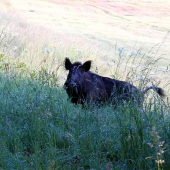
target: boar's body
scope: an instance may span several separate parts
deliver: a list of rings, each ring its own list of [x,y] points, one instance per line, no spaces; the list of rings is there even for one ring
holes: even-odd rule
[[[111,102],[116,105],[121,102],[136,103],[140,105],[143,103],[144,98],[144,94],[150,89],[152,89],[156,91],[160,96],[164,96],[164,91],[160,88],[155,86],[151,86],[147,88],[143,91],[140,90],[131,84],[127,82],[100,76],[89,71],[91,66],[91,61],[88,61],[83,64],[79,63],[81,62],[76,62],[72,64],[70,60],[67,57],[65,60],[65,66],[66,70],[70,70],[66,81],[64,85],[65,88],[68,95],[71,99],[71,102],[76,104],[80,103],[81,104],[88,103],[86,104],[96,103]]]

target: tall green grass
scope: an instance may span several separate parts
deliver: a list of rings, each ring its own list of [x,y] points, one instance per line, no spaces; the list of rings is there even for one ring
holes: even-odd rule
[[[79,106],[75,106],[71,104],[62,88],[55,85],[49,81],[44,82],[44,80],[49,80],[49,75],[43,71],[36,74],[35,78],[29,77],[22,77],[22,74],[10,78],[3,75],[0,76],[1,81],[0,94],[1,98],[0,105],[1,114],[0,115],[0,130],[1,140],[0,145],[1,149],[0,160],[0,167],[4,169],[107,169],[108,165],[110,169],[169,169],[169,144],[170,140],[169,127],[169,109],[160,101],[159,105],[157,100],[152,103],[147,103],[143,112],[137,108],[123,107],[119,107],[115,109],[110,106],[104,106],[99,108],[83,109]]]
[[[118,170],[147,169],[169,169],[170,163],[170,109],[168,99],[163,100],[151,93],[147,98],[143,110],[135,106],[133,108],[128,106],[113,108],[110,104],[100,107],[95,107],[87,109],[83,109],[78,105],[76,106],[71,103],[62,87],[63,82],[66,77],[66,73],[62,67],[64,56],[69,57],[76,61],[80,59],[85,60],[88,53],[91,58],[94,54],[94,63],[93,71],[97,73],[111,75],[115,78],[126,80],[135,84],[142,89],[149,83],[159,85],[159,79],[164,81],[162,85],[168,94],[169,81],[165,81],[167,74],[161,74],[155,64],[155,59],[151,58],[149,53],[142,52],[126,54],[116,48],[118,57],[117,61],[107,58],[107,56],[97,58],[97,53],[79,51],[77,48],[70,46],[65,47],[60,45],[56,46],[57,50],[51,46],[44,48],[43,44],[37,47],[35,45],[32,50],[26,42],[19,43],[17,37],[10,36],[3,40],[0,53],[0,147],[0,169],[50,169],[59,169],[69,170],[82,169],[109,170],[113,169]],[[13,44],[17,44],[17,48],[14,48]]]

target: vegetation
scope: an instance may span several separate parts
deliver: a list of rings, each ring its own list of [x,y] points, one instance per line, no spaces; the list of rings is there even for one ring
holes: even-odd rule
[[[46,38],[44,35],[39,39],[41,28],[37,30],[22,22],[14,17],[15,22],[14,27],[8,27],[4,20],[0,20],[1,24],[0,31],[0,124],[0,169],[11,170],[11,169],[50,170],[81,170],[144,170],[153,169],[164,170],[168,170],[170,166],[170,108],[168,99],[169,95],[169,67],[165,70],[160,67],[162,61],[157,52],[162,44],[152,48],[148,51],[141,49],[136,50],[123,48],[116,45],[112,48],[115,50],[112,56],[108,55],[96,48],[92,42],[81,40],[74,42],[74,36],[71,43],[66,43],[60,39],[59,41],[51,37]],[[99,107],[94,107],[86,109],[82,109],[80,105],[73,105],[69,100],[62,86],[67,74],[63,67],[63,62],[65,57],[69,57],[72,61],[82,60],[84,61],[89,59],[93,60],[93,71],[101,75],[105,75],[130,82],[141,89],[145,88],[147,84],[154,84],[164,88],[167,95],[164,99],[157,97],[155,93],[149,93],[146,99],[143,109],[139,109],[136,105],[132,107],[127,104],[114,108],[110,104]],[[10,20],[10,16],[6,15],[6,20]],[[34,29],[32,34],[28,30]]]
[[[108,105],[100,107],[86,109],[82,109],[80,105],[76,106],[69,101],[65,92],[60,84],[59,67],[55,70],[49,69],[49,65],[42,65],[36,69],[30,68],[27,63],[8,56],[7,53],[1,53],[0,58],[0,95],[1,99],[0,104],[1,109],[0,120],[0,144],[1,148],[0,161],[0,167],[3,169],[94,169],[109,169],[169,169],[170,147],[170,135],[169,131],[170,121],[170,109],[167,102],[163,101],[152,94],[145,104],[143,111],[136,107],[125,106],[121,106],[116,109]],[[126,57],[126,66],[122,68],[128,75],[123,78],[131,77],[134,81],[138,76],[137,69],[142,73],[143,79],[139,81],[142,88],[148,80],[148,75],[155,67],[148,67],[156,63],[150,58],[151,63],[147,66],[141,67],[143,63],[139,63],[140,67],[132,68],[136,59],[132,56]],[[125,58],[123,54],[119,52],[119,60],[115,69],[115,76],[121,77],[121,64]],[[62,65],[61,61],[58,65]]]

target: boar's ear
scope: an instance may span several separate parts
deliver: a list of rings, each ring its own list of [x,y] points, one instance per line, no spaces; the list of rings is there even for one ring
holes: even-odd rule
[[[65,58],[65,63],[64,61],[65,65],[65,69],[68,70],[71,68],[72,64],[69,58]]]
[[[91,61],[89,61],[91,60],[87,61],[83,64],[83,69],[84,67],[85,72],[89,71],[91,66]]]

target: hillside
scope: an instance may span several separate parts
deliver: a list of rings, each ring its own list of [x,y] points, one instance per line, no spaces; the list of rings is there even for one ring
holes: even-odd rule
[[[52,35],[60,37],[63,39],[70,37],[70,39],[77,37],[77,39],[84,39],[82,40],[93,42],[94,46],[98,46],[107,53],[112,54],[114,50],[113,49],[116,43],[121,47],[132,47],[136,49],[143,48],[149,49],[154,46],[158,49],[161,43],[158,55],[166,54],[164,55],[168,60],[170,56],[167,56],[170,52],[169,48],[170,44],[170,38],[169,34],[170,28],[169,24],[170,18],[170,1],[153,0],[147,1],[146,0],[140,1],[133,0],[129,2],[128,0],[118,1],[114,0],[110,1],[101,1],[95,0],[91,1],[89,0],[83,1],[73,0],[75,1],[67,0],[33,0],[11,0],[9,1],[2,1],[1,15],[7,18],[8,22],[15,25],[16,18],[23,18],[20,22],[20,26],[29,23],[33,29],[29,29],[29,31],[33,31],[34,27],[41,27],[41,34],[45,34],[47,37]],[[9,19],[15,16],[15,20]]]

